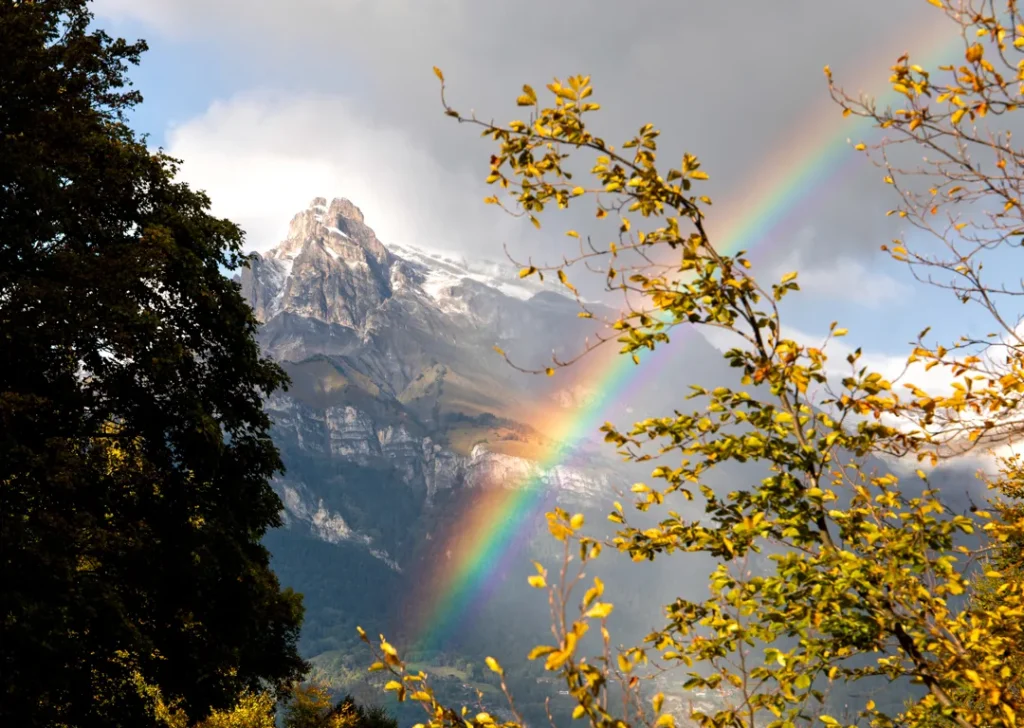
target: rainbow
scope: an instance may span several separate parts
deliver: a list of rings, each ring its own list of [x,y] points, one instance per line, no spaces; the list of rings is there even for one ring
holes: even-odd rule
[[[406,648],[433,649],[442,647],[490,597],[509,565],[521,554],[538,518],[548,507],[550,495],[536,474],[512,487],[481,488],[445,544],[435,565],[419,576],[418,592],[410,605],[415,611],[413,637]],[[756,246],[793,228],[806,204],[829,188],[828,181],[840,178],[867,161],[849,147],[850,123],[843,123],[835,104],[827,96],[815,107],[802,114],[806,122],[795,127],[789,139],[760,164],[755,185],[739,194],[730,209],[713,208],[708,220],[709,234],[718,249],[729,255],[745,249],[755,261],[764,251]],[[536,463],[541,473],[566,462],[566,454],[595,436],[612,405],[629,401],[643,385],[651,383],[679,349],[685,337],[677,335],[670,346],[662,346],[642,357],[640,368],[628,357],[616,355],[599,359],[575,378],[599,394],[582,408],[563,412],[548,420],[548,434],[556,444]],[[955,56],[959,36],[952,40],[949,21],[940,16],[909,48],[916,59],[924,55],[928,68]],[[875,66],[872,82],[884,77],[886,68]]]

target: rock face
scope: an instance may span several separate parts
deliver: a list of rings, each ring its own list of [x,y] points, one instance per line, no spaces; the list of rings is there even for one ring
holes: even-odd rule
[[[475,263],[406,246],[384,247],[352,201],[318,197],[292,218],[286,239],[262,256],[255,255],[241,278],[243,291],[262,323],[259,337],[264,350],[283,364],[293,380],[290,391],[273,395],[266,403],[288,473],[276,483],[291,530],[333,544],[361,547],[395,572],[436,526],[438,508],[449,508],[479,489],[541,487],[556,499],[586,501],[608,493],[612,480],[607,463],[542,467],[536,462],[555,446],[544,433],[524,422],[532,408],[554,401],[562,408],[584,405],[593,393],[580,390],[552,390],[546,379],[519,374],[495,355],[494,346],[512,350],[526,366],[545,366],[552,353],[566,355],[566,344],[580,341],[587,333],[575,302],[545,284],[521,280],[512,268],[489,262]]]

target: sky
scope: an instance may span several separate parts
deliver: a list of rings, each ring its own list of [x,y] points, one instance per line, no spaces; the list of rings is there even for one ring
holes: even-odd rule
[[[150,50],[132,76],[146,100],[131,122],[156,145],[183,159],[182,177],[211,194],[214,210],[245,227],[249,249],[267,250],[283,238],[289,218],[316,196],[347,197],[360,207],[382,241],[410,245],[499,260],[506,243],[519,259],[556,260],[571,251],[561,233],[573,225],[573,211],[539,231],[482,203],[490,147],[476,132],[443,116],[432,66],[444,69],[453,107],[502,121],[523,116],[513,104],[523,82],[540,88],[554,76],[590,74],[602,110],[595,122],[602,137],[622,142],[649,120],[662,130],[661,154],[674,165],[684,150],[697,154],[711,176],[707,192],[727,209],[743,209],[739,197],[809,113],[820,113],[827,89],[821,67],[828,63],[848,92],[885,92],[890,64],[904,51],[923,52],[920,29],[939,20],[927,0],[861,0],[851,3],[811,0],[709,2],[702,0],[614,2],[607,0],[502,3],[467,0],[94,0],[95,22],[112,34],[148,40]],[[897,202],[878,170],[865,163],[836,178],[795,209],[785,227],[768,242],[753,241],[760,275],[769,277],[799,268],[805,290],[783,311],[791,331],[811,341],[822,335],[833,319],[849,329],[848,346],[863,346],[872,360],[898,366],[915,334],[929,324],[952,336],[977,321],[978,311],[955,303],[949,294],[920,285],[878,248],[906,231],[883,213]],[[844,123],[838,107],[825,107],[837,126]],[[948,27],[955,53],[956,28]]]

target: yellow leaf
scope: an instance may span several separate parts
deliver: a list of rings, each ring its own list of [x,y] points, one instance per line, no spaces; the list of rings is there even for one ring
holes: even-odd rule
[[[574,709],[572,715],[573,720],[578,719],[584,715],[585,709],[583,705],[577,705]]]
[[[501,356],[505,356],[505,354],[504,350],[497,346],[493,346],[494,350]]]
[[[577,289],[569,282],[563,269],[559,269],[557,272],[557,276],[560,282],[575,293]]]
[[[534,216],[531,215],[530,218],[531,223],[538,229],[542,228],[541,227],[541,224],[538,219]]]
[[[844,328],[838,328],[833,331],[833,337],[840,337],[844,336],[848,333],[848,329]]]
[[[552,671],[559,669],[571,657],[571,653],[567,651],[558,651],[556,650],[549,655],[545,663],[545,670]]]
[[[652,703],[654,711],[656,714],[661,712],[662,707],[664,699],[664,694],[660,692],[654,696]]]
[[[695,170],[690,174],[691,178],[699,180],[706,180],[710,177],[704,172],[699,170]]]
[[[541,589],[546,587],[546,582],[543,576],[537,575],[532,576],[528,577],[528,582],[531,587]]]
[[[440,81],[444,82],[444,77],[442,72],[437,66],[433,66],[433,71],[437,77]]]
[[[591,618],[597,618],[601,619],[606,618],[610,615],[614,608],[613,604],[609,603],[604,603],[598,602],[591,607],[585,614],[584,616]]]
[[[952,114],[951,123],[955,125],[959,123],[966,112],[966,108],[960,108]]]
[[[863,143],[859,143],[853,148],[858,151],[863,151],[866,149],[866,145]]]
[[[984,50],[981,44],[975,43],[966,50],[965,55],[966,60],[970,63],[974,63],[980,60],[984,54]]]
[[[584,188],[579,186],[573,188],[572,193],[574,196],[578,196],[584,194],[585,192]]]
[[[489,656],[485,658],[486,665],[494,672],[500,675],[503,675],[503,671],[501,667],[497,661],[493,657]]]
[[[541,645],[533,648],[528,655],[528,660],[534,660],[552,653],[556,651],[556,647]]]
[[[663,713],[657,720],[655,724],[655,728],[674,728],[675,724],[674,716],[670,713]]]
[[[781,279],[781,284],[785,284],[797,278],[798,274],[796,271],[794,271],[785,274]]]
[[[545,369],[545,372],[548,377],[555,375],[555,371],[553,368],[549,367]]]
[[[584,524],[584,518],[583,514],[576,514],[571,517],[570,523],[570,527],[575,530],[580,529]]]

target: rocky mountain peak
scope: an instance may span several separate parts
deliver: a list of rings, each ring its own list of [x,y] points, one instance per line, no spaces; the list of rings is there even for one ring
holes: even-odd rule
[[[349,199],[335,198],[329,204],[325,197],[315,197],[307,208],[299,212],[291,219],[286,239],[262,256],[256,256],[250,269],[242,274],[243,287],[258,317],[265,322],[283,312],[326,323],[357,329],[364,327],[371,312],[391,296],[390,278],[393,258],[364,220],[362,212]]]

